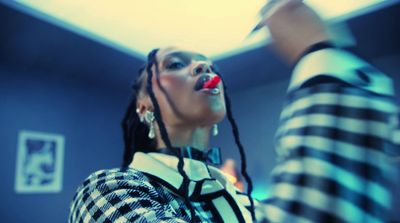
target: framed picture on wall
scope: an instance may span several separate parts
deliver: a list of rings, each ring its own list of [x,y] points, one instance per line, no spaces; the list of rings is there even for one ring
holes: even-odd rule
[[[15,184],[15,191],[18,193],[53,193],[60,192],[62,188],[64,148],[65,139],[63,135],[48,133],[29,131],[24,130],[19,132],[18,139]]]

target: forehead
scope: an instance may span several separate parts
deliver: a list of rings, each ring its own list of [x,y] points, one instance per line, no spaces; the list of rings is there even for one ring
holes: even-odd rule
[[[170,47],[172,48],[161,49],[157,54],[158,61],[162,62],[163,61],[167,59],[172,57],[187,58],[198,60],[206,61],[210,61],[211,60],[202,54],[195,52],[186,50],[178,49],[180,48]]]

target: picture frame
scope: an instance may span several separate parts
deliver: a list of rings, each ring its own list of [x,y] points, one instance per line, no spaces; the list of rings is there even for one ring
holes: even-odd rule
[[[16,164],[15,187],[16,193],[56,193],[62,190],[63,169],[64,147],[65,139],[63,135],[50,133],[23,130],[18,133],[17,157]]]

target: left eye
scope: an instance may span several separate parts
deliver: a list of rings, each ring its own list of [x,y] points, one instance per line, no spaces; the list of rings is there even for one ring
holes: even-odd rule
[[[183,68],[183,67],[186,65],[181,62],[173,62],[169,64],[168,63],[167,69],[169,69],[174,70]]]

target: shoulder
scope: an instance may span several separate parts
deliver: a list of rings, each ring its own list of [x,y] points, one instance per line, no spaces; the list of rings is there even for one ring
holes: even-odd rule
[[[113,196],[122,197],[142,196],[153,197],[158,197],[158,193],[155,187],[151,184],[149,179],[140,171],[132,169],[125,169],[115,168],[113,169],[99,170],[89,175],[77,189],[72,202],[71,209],[84,205],[86,205],[92,201],[106,197],[115,197]]]
[[[84,180],[83,185],[86,185],[96,183],[112,182],[115,180],[140,180],[147,179],[147,177],[141,172],[137,170],[129,168],[125,169],[117,168],[112,168],[114,169],[109,169],[99,170],[91,174]]]
[[[109,192],[113,190],[124,189],[152,188],[153,187],[150,183],[150,180],[141,172],[137,170],[128,168],[126,169],[115,168],[113,169],[109,169],[99,170],[89,175],[78,188],[76,196],[83,193],[87,193],[94,190],[98,191],[100,193],[105,193]]]
[[[116,169],[99,170],[89,175],[78,188],[71,203],[70,212],[70,222],[75,222],[79,219],[89,218],[97,220],[105,218],[109,219],[113,219],[121,215],[126,216],[134,217],[135,209],[140,207],[147,208],[160,203],[165,203],[155,186],[151,184],[149,179],[142,172],[132,169],[124,169],[114,168]],[[128,213],[121,213],[117,214],[115,207],[119,207],[125,210],[132,210]]]
[[[294,67],[292,77],[289,86],[289,92],[302,87],[305,85],[314,85],[322,83],[340,82],[357,89],[363,90],[366,92],[379,95],[390,96],[394,96],[394,86],[391,78],[367,62],[352,53],[342,49],[333,47],[321,49],[305,54],[297,63]],[[317,46],[322,43],[318,43],[313,47]]]

